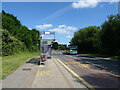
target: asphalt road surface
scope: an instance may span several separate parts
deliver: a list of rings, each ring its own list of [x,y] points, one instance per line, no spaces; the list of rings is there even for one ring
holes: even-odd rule
[[[60,53],[53,53],[54,56],[59,59],[72,70],[76,73],[87,82],[93,87],[96,89],[101,88],[115,88],[113,89],[117,88],[117,90],[120,86],[120,75],[119,70],[120,72],[119,64],[120,66],[120,61],[116,60],[110,60],[102,59],[97,57],[85,55],[67,55]]]

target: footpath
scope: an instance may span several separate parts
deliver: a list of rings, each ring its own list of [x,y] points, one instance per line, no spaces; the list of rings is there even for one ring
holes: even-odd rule
[[[2,81],[2,88],[79,88],[84,89],[86,88],[86,90],[88,89],[78,80],[78,79],[65,69],[64,66],[61,65],[56,59],[52,57],[52,59],[47,59],[49,60],[45,61],[45,64],[40,66],[32,62],[27,63],[20,67],[13,73],[9,75],[8,75],[6,79]]]

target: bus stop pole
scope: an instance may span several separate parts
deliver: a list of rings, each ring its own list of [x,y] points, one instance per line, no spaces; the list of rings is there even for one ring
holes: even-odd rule
[[[40,64],[38,65],[41,65],[41,38],[40,41]]]
[[[40,64],[38,65],[41,65],[41,55],[42,49],[41,46],[42,48],[41,42],[42,44],[42,36],[40,39]]]

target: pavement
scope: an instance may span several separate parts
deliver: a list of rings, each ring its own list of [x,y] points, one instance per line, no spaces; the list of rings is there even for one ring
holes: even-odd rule
[[[56,59],[52,57],[53,58],[46,61],[45,60],[45,64],[40,66],[32,62],[32,59],[31,62],[27,62],[27,63],[20,67],[13,73],[9,75],[8,75],[6,79],[2,81],[2,88],[86,88],[87,90],[87,87],[80,82],[77,78],[65,69],[65,67],[59,63]]]

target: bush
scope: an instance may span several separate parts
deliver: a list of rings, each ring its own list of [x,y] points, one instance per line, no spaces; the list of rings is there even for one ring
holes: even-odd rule
[[[3,35],[2,36],[2,54],[6,56],[9,55],[11,55],[17,53],[21,51],[23,51],[27,50],[26,46],[23,44],[25,43],[23,43],[14,37],[6,30],[2,30]]]

